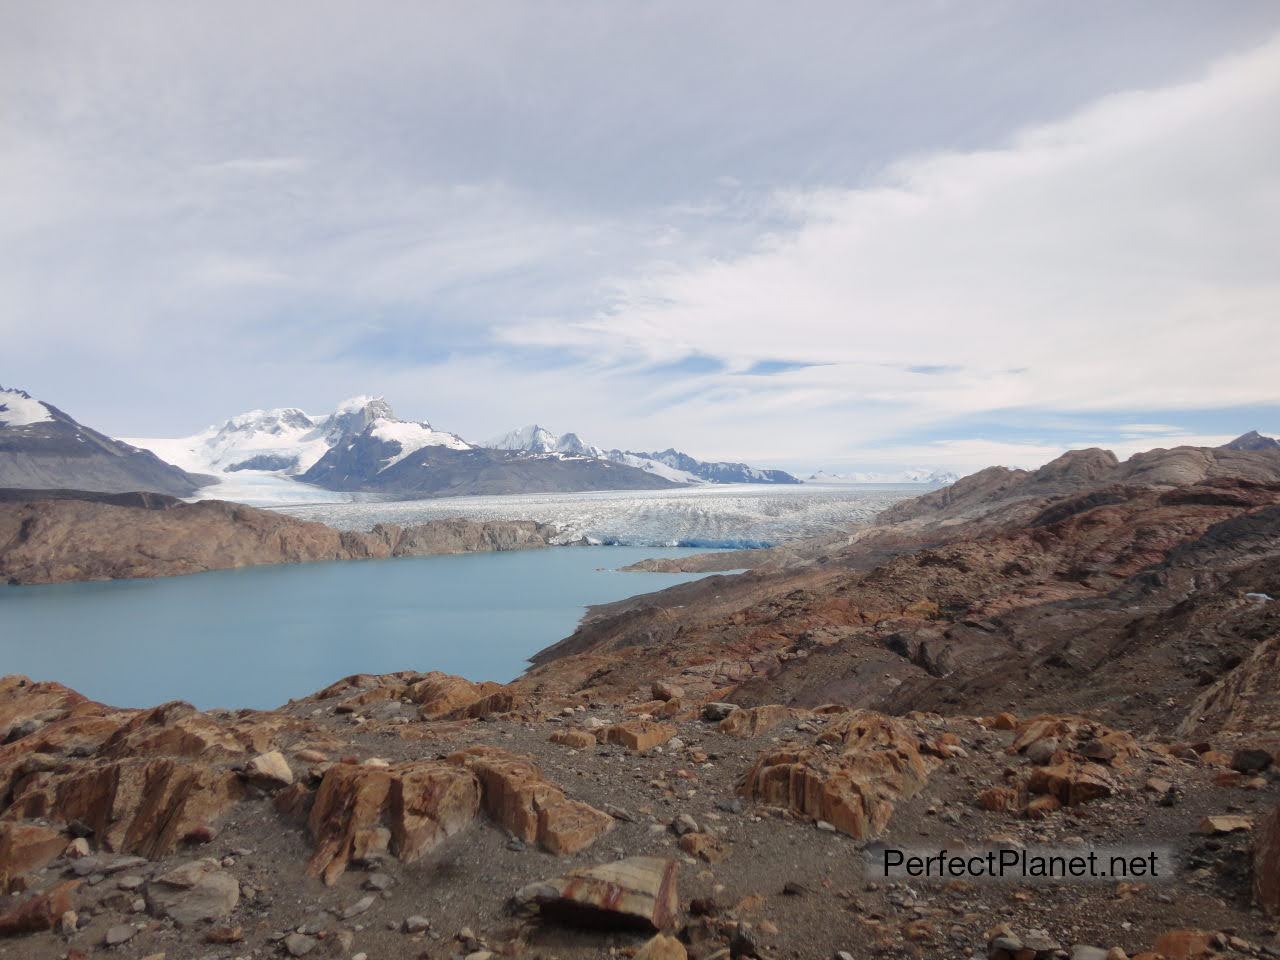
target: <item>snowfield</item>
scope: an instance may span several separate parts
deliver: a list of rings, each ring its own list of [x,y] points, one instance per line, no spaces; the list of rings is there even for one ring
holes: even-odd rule
[[[446,498],[427,500],[303,504],[279,508],[281,512],[344,529],[366,530],[380,522],[408,525],[436,519],[460,517],[481,520],[531,519],[556,525],[564,542],[585,538],[596,543],[650,546],[737,547],[766,546],[789,540],[830,533],[864,523],[896,501],[920,494],[920,486],[867,489],[807,484],[800,486],[713,485],[668,490],[628,491]]]
[[[32,398],[24,392],[11,390],[0,390],[0,423],[12,427],[19,427],[52,420],[53,418],[45,404]]]

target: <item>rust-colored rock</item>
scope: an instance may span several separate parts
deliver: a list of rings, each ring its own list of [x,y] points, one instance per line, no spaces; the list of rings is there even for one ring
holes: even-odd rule
[[[645,943],[635,955],[634,960],[687,960],[688,954],[680,940],[675,937],[662,934],[657,934]]]
[[[18,821],[14,822],[0,822],[0,892],[9,892],[16,888],[16,880],[23,875],[42,868],[62,853],[67,844],[67,837],[59,831],[37,824]]]
[[[742,783],[739,791],[745,796],[770,805],[782,806],[829,824],[858,839],[874,836],[887,826],[896,802],[913,796],[921,788],[938,761],[921,753],[919,740],[902,722],[871,711],[855,711],[842,720],[831,722],[818,739],[819,744],[829,744],[838,750],[829,752],[818,747],[776,750],[761,755]]]
[[[1034,768],[1027,781],[1027,788],[1031,793],[1049,795],[1057,799],[1063,805],[1075,805],[1110,796],[1117,790],[1116,786],[1104,768],[1096,764],[1076,762],[1069,760],[1053,766]]]
[[[549,852],[567,854],[583,849],[614,826],[613,818],[585,804],[568,799],[560,788],[546,780],[530,758],[490,746],[474,746],[450,755],[449,762],[470,770],[481,783],[485,812],[496,822],[525,842],[536,842]]]
[[[63,914],[73,908],[72,896],[80,884],[81,880],[71,880],[59,884],[47,891],[29,898],[0,915],[0,936],[13,936],[53,929]]]
[[[315,849],[307,868],[309,874],[322,877],[327,885],[335,883],[352,860],[365,859],[378,830],[389,830],[390,852],[405,862],[415,861],[447,837],[468,826],[479,810],[480,787],[470,771],[438,761],[411,761],[384,767],[361,764],[335,764],[326,771],[308,815],[308,827],[315,841]]]
[[[724,846],[719,839],[709,833],[693,832],[681,836],[679,843],[680,849],[691,856],[697,857],[711,863],[717,863],[725,859],[728,854]]]
[[[676,735],[678,729],[670,724],[653,721],[635,720],[612,725],[605,730],[605,742],[621,745],[632,751],[643,753],[664,744]]]

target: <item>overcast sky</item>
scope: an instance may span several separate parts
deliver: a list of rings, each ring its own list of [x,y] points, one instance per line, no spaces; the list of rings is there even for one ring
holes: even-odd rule
[[[556,2],[120,2],[0,1],[0,384],[23,387],[100,429],[122,436],[181,436],[251,407],[295,406],[321,413],[352,393],[384,394],[401,414],[480,440],[531,420],[608,446],[662,447],[791,467],[1036,465],[1068,446],[1100,444],[1121,451],[1280,429],[1280,5],[1273,2],[949,2]]]

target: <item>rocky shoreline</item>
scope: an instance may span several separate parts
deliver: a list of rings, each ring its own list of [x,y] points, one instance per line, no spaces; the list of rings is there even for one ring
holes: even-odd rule
[[[157,494],[102,495],[62,493],[62,497],[0,501],[0,583],[21,584],[170,576],[252,565],[417,556],[550,547],[557,533],[554,527],[530,521],[438,520],[408,527],[379,523],[370,532],[340,531],[321,524],[225,501],[209,500],[189,504]]]
[[[879,525],[735,576],[717,576],[598,608],[513,684],[479,684],[437,673],[352,676],[274,711],[200,711],[181,703],[134,711],[94,703],[59,685],[9,677],[0,682],[0,925],[13,956],[452,958],[773,958],[986,957],[990,960],[1084,960],[1280,956],[1280,607],[1280,455],[1180,451],[1144,461],[1141,476],[1086,450],[1031,474],[989,474],[895,509]],[[869,875],[865,857],[886,845],[955,850],[1118,847],[1174,850],[1173,877],[1070,883],[919,881]]]

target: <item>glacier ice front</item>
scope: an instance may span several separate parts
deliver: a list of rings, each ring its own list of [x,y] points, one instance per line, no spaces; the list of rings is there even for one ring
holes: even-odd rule
[[[451,517],[485,520],[531,519],[555,525],[565,543],[583,539],[596,544],[748,548],[766,546],[798,538],[833,533],[871,520],[876,514],[898,500],[918,494],[918,488],[870,489],[849,487],[706,485],[653,491],[602,491],[562,494],[530,494],[381,502],[321,503],[281,507],[282,512],[341,528],[366,530],[379,522],[405,525]]]

